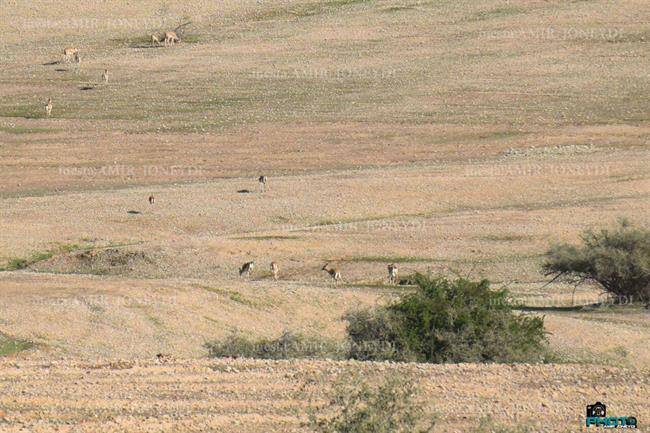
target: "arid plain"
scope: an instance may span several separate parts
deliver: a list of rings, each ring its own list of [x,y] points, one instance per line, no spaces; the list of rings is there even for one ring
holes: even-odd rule
[[[350,369],[370,374],[414,374],[439,421],[438,432],[471,431],[489,417],[495,427],[563,432],[580,430],[585,405],[601,399],[616,413],[635,415],[643,426],[650,421],[650,314],[641,308],[572,308],[603,300],[598,288],[552,283],[539,272],[544,253],[553,242],[576,241],[583,228],[611,226],[621,216],[646,227],[650,222],[650,31],[650,6],[644,1],[314,1],[168,2],[42,1],[0,2],[0,269],[0,345],[7,356],[0,361],[0,431],[159,432],[222,431],[261,432],[302,431],[305,418],[299,385],[312,374],[338,375]],[[344,339],[344,312],[381,303],[405,290],[386,284],[386,264],[395,262],[404,276],[414,271],[487,278],[497,287],[507,286],[526,314],[543,314],[558,363],[541,365],[431,365],[314,361],[208,360],[204,344],[237,331],[253,336],[277,337],[284,329]],[[152,45],[149,36],[183,24],[180,44],[170,47]],[[334,286],[321,268],[326,261],[341,268],[343,281]],[[81,63],[62,62],[64,47],[79,48]],[[250,279],[239,278],[238,267],[251,260],[257,265]],[[273,280],[267,267],[272,260],[280,264],[279,280]],[[259,191],[257,177],[268,176],[267,191]],[[53,101],[52,115],[47,118],[44,107],[49,96]],[[172,361],[157,363],[157,353],[170,354]]]

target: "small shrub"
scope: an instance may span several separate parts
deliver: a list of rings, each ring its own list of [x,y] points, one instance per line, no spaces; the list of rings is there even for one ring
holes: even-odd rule
[[[347,316],[348,325],[347,330],[352,348],[364,347],[373,342],[390,347],[391,351],[352,351],[351,356],[356,359],[431,362],[435,363],[450,362],[534,362],[543,361],[548,351],[542,318],[515,314],[510,304],[507,290],[490,290],[488,281],[473,282],[463,278],[452,281],[442,278],[432,278],[419,274],[414,277],[418,289],[413,293],[404,295],[400,300],[388,306],[372,311],[352,313]]]
[[[28,258],[10,258],[4,266],[0,267],[0,271],[9,271],[25,269],[32,265],[37,263],[43,261],[47,260],[54,256],[55,252],[53,251],[45,251],[41,252],[37,252],[33,254]]]
[[[24,269],[28,267],[30,263],[27,259],[17,258],[11,258],[3,268],[3,270],[17,270]]]
[[[0,356],[11,356],[22,351],[27,350],[33,347],[33,343],[25,340],[15,339],[1,333],[0,334]]]
[[[390,375],[376,386],[372,386],[356,374],[350,377],[343,377],[334,384],[332,394],[324,406],[311,409],[309,418],[310,428],[320,433],[425,433],[433,430],[435,419],[431,417],[425,417],[422,403],[415,400],[416,394],[416,388],[412,380]]]
[[[258,343],[242,335],[234,333],[223,340],[209,343],[206,343],[206,347],[209,351],[211,357],[222,357],[237,358],[241,357],[248,358],[256,358],[259,352]]]
[[[285,331],[278,339],[264,339],[254,340],[236,333],[232,334],[223,340],[206,344],[211,357],[217,357],[273,359],[292,359],[297,358],[320,359],[345,359],[346,353],[341,344],[334,341],[306,336]]]
[[[344,318],[348,323],[347,332],[350,341],[349,358],[360,360],[383,360],[408,361],[417,359],[415,354],[408,353],[408,348],[394,345],[399,339],[401,331],[398,327],[399,322],[392,311],[385,309],[377,309],[375,310],[361,310],[348,313]]]
[[[615,302],[643,302],[650,307],[650,230],[643,228],[635,228],[625,220],[621,220],[614,230],[603,229],[599,231],[587,230],[581,236],[582,245],[561,244],[552,246],[547,253],[547,259],[543,266],[543,271],[545,275],[575,283],[592,282],[600,286],[607,292],[615,296]]]

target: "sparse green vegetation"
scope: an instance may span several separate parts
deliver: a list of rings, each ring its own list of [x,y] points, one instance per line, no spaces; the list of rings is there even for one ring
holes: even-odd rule
[[[26,268],[29,264],[28,260],[27,259],[17,258],[12,258],[8,260],[4,266],[0,266],[0,271],[9,271],[22,269]]]
[[[391,13],[395,12],[408,11],[414,10],[415,8],[411,6],[389,6],[391,7],[386,7],[381,9],[381,12]]]
[[[32,265],[41,261],[47,260],[55,255],[55,251],[43,251],[34,253],[28,258],[11,258],[6,261],[5,265],[0,266],[0,271],[11,271],[24,269]]]
[[[261,241],[270,240],[295,240],[300,238],[299,236],[287,235],[262,235],[258,236],[247,236],[237,237],[234,239],[241,240],[257,240]]]
[[[163,323],[161,319],[151,314],[146,314],[147,319],[156,327],[158,328],[162,328],[163,327]]]
[[[384,282],[356,282],[354,283],[345,283],[345,287],[356,288],[381,289],[386,289],[392,291],[403,289],[410,289],[402,284],[397,286],[393,284],[389,284]],[[408,277],[403,279],[404,281],[408,281]]]
[[[40,112],[35,106],[25,106],[21,107],[14,107],[10,108],[0,109],[0,118],[19,118],[32,119],[45,118],[45,111],[43,108]]]
[[[0,266],[0,272],[5,271],[13,271],[27,268],[36,264],[50,259],[58,254],[67,253],[79,252],[82,253],[76,257],[82,260],[87,260],[92,257],[95,252],[104,253],[102,252],[117,253],[116,249],[109,246],[100,248],[95,248],[91,243],[82,245],[74,243],[53,243],[50,249],[33,253],[28,257],[13,257],[6,260],[4,264]],[[125,252],[123,257],[114,257],[110,264],[112,266],[124,265],[128,263],[128,259],[138,255],[138,253]],[[103,275],[109,273],[108,269],[99,268],[85,269],[83,266],[75,271],[84,271],[81,273],[89,273],[99,275]],[[117,247],[127,246],[136,244],[121,244],[123,245],[113,244]]]
[[[345,259],[343,261],[354,262],[367,262],[392,263],[422,263],[435,262],[440,260],[430,258],[409,256],[358,256]]]
[[[490,417],[486,417],[481,419],[478,426],[474,427],[471,431],[471,433],[532,433],[537,431],[532,428],[527,426],[508,427],[508,426],[502,425],[496,422]]]
[[[255,306],[255,303],[244,297],[239,293],[234,291],[230,291],[232,292],[229,292],[229,299],[235,302],[245,305],[253,307]]]
[[[308,17],[324,13],[335,8],[367,2],[369,0],[330,0],[328,1],[322,1],[300,4],[296,4],[289,6],[275,7],[256,12],[253,16],[254,20],[259,21],[281,19],[291,17]]]
[[[52,129],[48,128],[37,127],[15,126],[0,126],[0,132],[18,135],[27,134],[45,133],[49,133],[56,132]]]
[[[53,248],[47,250],[35,252],[30,256],[26,258],[14,257],[6,260],[5,264],[0,266],[0,272],[5,271],[11,271],[23,269],[40,262],[47,260],[60,253],[68,253],[82,248],[77,244],[55,243]]]
[[[526,240],[530,239],[530,236],[525,235],[509,234],[505,234],[501,235],[497,234],[493,234],[491,235],[487,235],[480,238],[483,240],[499,242],[510,242],[517,241]]]
[[[417,399],[417,389],[412,379],[396,376],[385,377],[375,384],[358,374],[351,374],[340,377],[334,384],[326,404],[319,406],[310,407],[309,425],[315,431],[321,433],[424,433],[433,431],[435,423],[435,417],[425,414],[425,409],[423,403]]]
[[[241,357],[265,359],[296,359],[300,358],[317,359],[344,359],[347,354],[340,344],[335,341],[321,338],[310,337],[285,331],[278,339],[252,339],[237,333],[232,334],[223,340],[219,341],[206,343],[206,347],[209,351],[211,357],[226,357],[237,358]]]
[[[577,285],[586,282],[596,283],[614,297],[614,303],[624,303],[643,302],[650,308],[650,229],[635,227],[625,220],[621,220],[613,230],[603,229],[599,231],[587,230],[581,236],[582,245],[559,244],[551,247],[547,254],[547,259],[542,268],[545,275],[552,276],[553,280],[562,279]]]
[[[240,293],[236,291],[212,287],[203,285],[199,285],[198,287],[216,294],[226,297],[231,300],[238,303],[251,307],[257,307],[258,305],[257,303],[245,297]]]
[[[1,333],[0,334],[0,356],[10,356],[33,347],[33,343],[31,342],[19,339],[15,339]]]
[[[517,6],[504,6],[484,11],[481,11],[473,14],[466,20],[471,21],[480,21],[494,18],[498,18],[505,17],[516,14],[524,13],[527,9]]]

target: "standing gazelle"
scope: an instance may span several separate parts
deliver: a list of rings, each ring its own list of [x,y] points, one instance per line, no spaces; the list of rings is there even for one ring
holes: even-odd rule
[[[261,175],[258,179],[260,191],[263,192],[265,192],[267,181],[267,176],[263,175]]]
[[[64,62],[68,63],[69,62],[78,55],[78,49],[71,47],[67,47],[69,48],[65,48],[63,52],[63,56]]]
[[[150,195],[148,199],[148,200],[150,204],[150,205],[154,205],[155,203],[155,197],[152,195]]]
[[[327,272],[335,283],[339,281],[341,278],[341,274],[338,268],[332,267],[333,268],[328,268],[329,263],[326,263],[322,268],[322,270]]]
[[[398,267],[394,264],[389,264],[387,267],[388,273],[389,275],[388,280],[390,284],[396,284],[398,280]]]
[[[104,83],[108,83],[109,80],[108,71],[109,70],[105,69],[102,75],[102,80]]]
[[[274,280],[277,280],[278,279],[279,269],[279,265],[274,261],[270,263],[270,270]]]
[[[165,46],[173,46],[176,42],[180,42],[180,40],[176,33],[174,31],[170,31],[165,33],[165,37],[164,42]]]
[[[247,262],[243,264],[239,271],[240,278],[244,275],[245,275],[250,278],[250,275],[254,267],[254,263],[252,260],[251,262]]]
[[[47,102],[45,106],[46,116],[49,117],[51,116],[53,105],[51,97],[49,97]]]

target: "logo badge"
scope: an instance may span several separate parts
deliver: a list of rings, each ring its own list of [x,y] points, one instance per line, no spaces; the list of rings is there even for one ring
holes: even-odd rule
[[[629,416],[622,417],[612,416],[607,416],[607,409],[606,405],[600,402],[597,402],[586,406],[586,427],[596,426],[596,427],[600,426],[604,428],[637,428],[637,421],[635,417]]]

